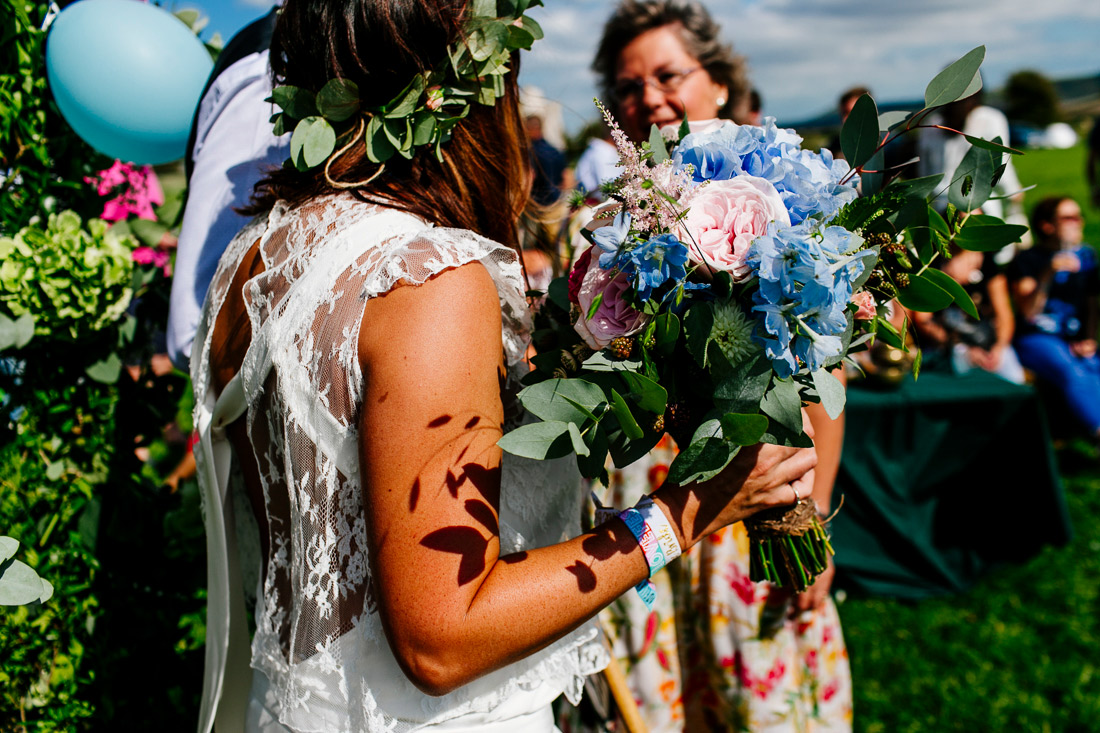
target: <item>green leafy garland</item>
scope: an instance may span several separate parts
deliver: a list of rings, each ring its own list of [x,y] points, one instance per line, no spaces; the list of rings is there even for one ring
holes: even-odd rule
[[[392,99],[380,106],[363,106],[356,83],[345,79],[330,79],[317,93],[291,85],[277,86],[268,100],[283,109],[271,118],[276,136],[293,130],[290,144],[291,162],[300,172],[325,164],[326,176],[330,163],[363,137],[368,160],[382,165],[396,154],[411,160],[416,146],[434,146],[436,157],[442,160],[441,146],[451,138],[454,127],[467,116],[473,103],[491,106],[503,95],[512,52],[529,48],[544,35],[538,23],[524,14],[529,8],[542,5],[542,0],[472,0],[463,38],[448,48],[447,57],[432,70],[416,75],[404,89]]]

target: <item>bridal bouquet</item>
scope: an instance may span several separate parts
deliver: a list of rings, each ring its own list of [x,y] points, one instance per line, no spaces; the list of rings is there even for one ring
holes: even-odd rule
[[[930,83],[924,110],[880,118],[871,97],[861,97],[841,133],[847,162],[801,148],[801,137],[768,121],[761,127],[722,123],[704,131],[654,129],[647,144],[632,144],[604,109],[625,172],[607,189],[615,204],[585,232],[590,244],[567,276],[553,282],[537,315],[533,340],[537,352],[519,400],[540,420],[508,432],[499,443],[505,451],[540,459],[575,454],[582,474],[603,477],[608,454],[619,468],[647,454],[667,431],[681,448],[667,479],[677,483],[709,480],[726,467],[741,447],[763,442],[792,446],[811,445],[803,430],[801,406],[820,402],[834,419],[844,409],[845,389],[830,371],[877,337],[904,349],[904,336],[879,311],[893,298],[914,310],[936,310],[954,303],[977,316],[966,291],[931,264],[950,255],[950,245],[991,251],[1018,239],[1022,229],[970,212],[987,198],[1005,147],[979,140],[962,165],[945,217],[927,203],[941,177],[883,185],[882,149],[891,138],[917,127],[932,108],[973,93],[983,49],[976,49]],[[746,522],[753,542],[751,577],[802,590],[826,567],[832,549],[812,500],[806,498],[790,509],[764,511]]]

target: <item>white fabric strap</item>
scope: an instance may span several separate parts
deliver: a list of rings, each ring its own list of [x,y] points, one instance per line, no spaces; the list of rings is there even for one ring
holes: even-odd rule
[[[640,513],[645,522],[655,534],[666,559],[666,565],[682,555],[682,550],[673,528],[664,512],[655,504],[650,496],[646,495],[635,505],[635,509]]]

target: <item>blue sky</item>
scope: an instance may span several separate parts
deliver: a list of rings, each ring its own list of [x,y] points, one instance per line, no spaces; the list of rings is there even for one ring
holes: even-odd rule
[[[727,39],[749,60],[751,78],[763,95],[765,112],[790,123],[830,110],[840,92],[856,84],[868,86],[879,101],[921,98],[925,84],[945,65],[981,43],[989,49],[983,69],[987,86],[998,87],[1015,69],[1035,69],[1055,78],[1100,73],[1100,3],[1095,0],[874,0],[709,0],[708,6],[722,25]],[[547,6],[531,11],[547,33],[524,60],[521,82],[537,86],[564,106],[566,125],[573,130],[595,116],[591,101],[595,91],[594,78],[588,68],[603,22],[613,7],[611,0],[545,0]],[[209,31],[218,30],[227,40],[235,31],[271,7],[271,0],[164,0],[171,8],[197,7],[210,17]]]

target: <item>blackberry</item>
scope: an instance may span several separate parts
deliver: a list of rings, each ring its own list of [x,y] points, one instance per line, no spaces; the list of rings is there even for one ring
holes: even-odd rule
[[[653,421],[651,427],[652,432],[657,433],[664,433],[665,421],[663,415],[658,415]]]

